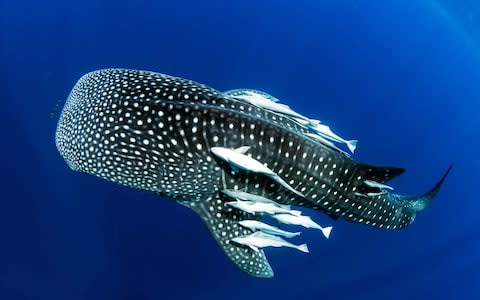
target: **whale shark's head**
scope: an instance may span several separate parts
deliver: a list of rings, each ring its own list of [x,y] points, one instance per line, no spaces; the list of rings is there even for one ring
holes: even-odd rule
[[[56,147],[58,151],[64,159],[68,166],[73,170],[78,171],[82,171],[82,166],[80,163],[81,158],[80,153],[81,148],[80,143],[79,133],[86,129],[82,124],[81,118],[82,110],[79,104],[76,100],[81,98],[76,95],[76,89],[74,89],[67,100],[60,115],[55,134],[55,139]]]
[[[121,105],[119,92],[123,90],[118,87],[120,80],[116,75],[108,70],[101,70],[83,75],[72,90],[64,106],[57,125],[56,134],[56,147],[59,152],[71,169],[96,175],[103,174],[102,170],[109,169],[115,165],[115,160],[112,155],[114,148],[118,147],[119,130],[123,125],[127,125],[123,110],[127,109]]]
[[[213,98],[214,90],[188,81],[165,75],[144,71],[113,69],[105,69],[92,72],[81,77],[70,93],[59,120],[56,132],[56,147],[71,169],[93,175],[122,185],[165,194],[171,197],[180,197],[180,191],[193,193],[199,190],[212,190],[210,179],[214,171],[197,168],[193,171],[194,157],[202,156],[203,162],[195,162],[195,166],[212,162],[206,143],[202,145],[204,123],[200,119],[204,111],[198,107],[198,102]],[[203,189],[190,184],[187,179],[195,175],[192,183],[202,185]]]

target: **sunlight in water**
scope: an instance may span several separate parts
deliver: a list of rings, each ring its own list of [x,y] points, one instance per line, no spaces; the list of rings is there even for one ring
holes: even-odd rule
[[[441,17],[448,21],[448,23],[457,33],[460,36],[464,39],[467,44],[475,49],[479,48],[478,43],[469,31],[467,27],[468,23],[472,23],[473,18],[474,16],[473,11],[469,10],[469,13],[464,16],[469,19],[462,22],[459,20],[459,16],[455,16],[450,10],[444,1],[440,0],[428,0],[427,2],[431,5],[432,9],[438,13]]]

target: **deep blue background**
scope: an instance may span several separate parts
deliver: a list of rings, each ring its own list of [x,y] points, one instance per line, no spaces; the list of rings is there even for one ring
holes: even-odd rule
[[[480,123],[478,116],[480,90],[479,5],[472,1],[355,1],[351,0],[189,1],[56,1],[0,1],[0,136],[1,140],[0,261],[0,299],[90,299],[464,299],[479,299],[480,285],[479,149]],[[331,240],[326,241],[315,231],[303,235],[312,251],[306,256],[291,249],[268,249],[267,254],[277,276],[270,280],[251,278],[238,271],[225,257],[196,215],[184,207],[139,191],[131,190],[69,170],[55,149],[54,134],[56,120],[48,117],[57,100],[66,98],[77,79],[84,73],[104,67],[121,67],[152,70],[196,80],[221,90],[244,87],[256,88],[272,93],[301,113],[320,119],[345,136],[360,139],[355,159],[376,164],[391,164],[406,167],[409,171],[394,182],[398,192],[418,194],[429,188],[453,161],[456,166],[435,202],[407,230],[396,232],[385,231],[337,220]],[[312,214],[322,224],[333,222],[322,214]]]

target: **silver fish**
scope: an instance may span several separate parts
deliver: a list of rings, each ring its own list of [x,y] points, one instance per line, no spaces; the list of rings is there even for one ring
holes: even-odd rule
[[[211,151],[214,155],[227,162],[232,166],[234,170],[241,169],[251,172],[255,173],[259,173],[269,177],[283,186],[292,192],[298,195],[303,197],[302,193],[296,190],[283,180],[280,176],[260,162],[244,154],[248,150],[249,146],[243,146],[238,149],[230,149],[223,147],[212,147]]]
[[[248,201],[265,203],[269,203],[284,209],[288,210],[290,209],[290,205],[283,205],[276,202],[265,197],[245,192],[236,190],[227,190],[229,189],[221,191],[230,198]]]
[[[232,241],[239,244],[244,245],[250,248],[256,252],[258,252],[259,248],[272,247],[287,247],[296,249],[303,252],[307,253],[309,252],[308,248],[306,244],[296,245],[286,241],[282,238],[277,236],[271,235],[261,232],[256,232],[249,235],[240,237],[233,238]]]
[[[231,202],[227,202],[227,205],[237,208],[248,213],[252,213],[271,214],[271,215],[278,214],[291,214],[297,216],[301,214],[301,211],[294,210],[282,208],[272,203],[260,202],[246,201],[239,200]]]
[[[175,201],[195,211],[208,227],[220,246],[235,265],[248,274],[258,277],[273,277],[273,271],[263,251],[255,252],[232,243],[231,239],[251,234],[251,230],[240,225],[243,220],[260,220],[257,216],[229,207],[226,203],[232,200],[221,192],[225,190],[238,190],[272,199],[279,204],[313,208],[330,216],[385,229],[401,229],[411,224],[417,214],[432,201],[446,177],[447,172],[429,192],[419,197],[402,196],[389,192],[370,198],[367,193],[379,193],[381,189],[366,185],[364,180],[372,180],[383,184],[404,172],[402,168],[373,166],[356,162],[342,153],[307,136],[311,131],[290,116],[273,112],[236,98],[226,96],[212,88],[192,81],[153,72],[121,69],[105,69],[89,73],[80,78],[71,92],[60,116],[55,135],[56,147],[70,168],[125,186],[151,192],[161,197]],[[212,153],[213,148],[235,149],[249,145],[248,156],[272,172],[251,172],[244,168],[232,173],[230,164]],[[368,196],[358,197],[355,192]]]
[[[308,118],[292,110],[288,105],[279,103],[279,100],[276,98],[263,92],[255,90],[243,89],[238,89],[225,92],[224,91],[224,95],[232,96],[238,99],[241,99],[261,108],[269,110],[273,112],[291,117],[296,119],[308,121]]]
[[[272,217],[281,222],[286,224],[303,226],[303,227],[316,229],[321,230],[324,236],[328,239],[330,235],[332,228],[331,226],[325,227],[322,226],[313,221],[310,217],[306,216],[299,215],[285,214],[274,214],[276,215],[272,215]]]
[[[291,232],[283,230],[265,223],[255,220],[244,220],[239,222],[240,225],[247,228],[252,229],[250,230],[255,231],[259,230],[265,233],[273,235],[283,236],[289,238],[291,238],[297,236],[301,234],[300,232]]]

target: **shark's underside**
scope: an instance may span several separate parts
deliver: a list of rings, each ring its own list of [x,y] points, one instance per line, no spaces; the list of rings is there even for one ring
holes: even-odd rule
[[[324,212],[330,216],[385,229],[401,229],[411,224],[417,213],[425,208],[437,193],[448,172],[439,181],[432,190],[420,197],[401,196],[390,192],[386,182],[404,172],[403,168],[374,166],[355,162],[333,143],[345,143],[353,152],[357,141],[347,141],[334,134],[327,126],[298,114],[269,95],[253,90],[236,90],[222,93],[192,81],[152,72],[120,69],[105,69],[86,74],[75,85],[64,107],[56,132],[56,143],[58,150],[72,169],[88,173],[119,184],[152,192],[166,198],[172,199],[194,210],[201,218],[229,258],[243,271],[256,277],[270,277],[274,275],[263,251],[250,244],[235,243],[258,230],[244,224],[254,224],[259,231],[289,235],[283,231],[264,226],[259,222],[263,216],[273,214],[263,207],[280,211],[285,208],[288,216],[290,206],[306,207]],[[284,243],[272,237],[268,243]],[[258,240],[262,243],[266,241],[263,233]],[[241,192],[244,198],[232,196]]]

